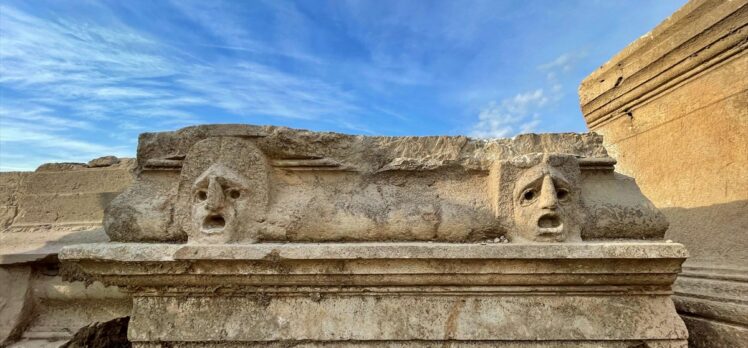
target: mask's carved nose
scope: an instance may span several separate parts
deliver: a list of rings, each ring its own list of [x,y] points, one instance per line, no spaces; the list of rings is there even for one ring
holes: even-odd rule
[[[550,175],[546,175],[543,180],[539,201],[541,209],[549,209],[553,210],[557,208],[558,204],[558,198],[557,200],[556,190]]]
[[[225,199],[222,188],[219,182],[215,178],[211,176],[207,192],[207,196],[206,209],[213,211],[215,211],[223,207]]]

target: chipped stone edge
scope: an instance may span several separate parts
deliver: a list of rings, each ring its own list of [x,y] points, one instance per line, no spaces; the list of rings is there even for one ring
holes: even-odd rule
[[[77,245],[64,247],[59,254],[60,261],[90,260],[95,261],[134,262],[184,261],[193,260],[231,260],[244,261],[276,259],[293,260],[332,260],[387,259],[399,260],[410,259],[535,259],[551,260],[556,259],[684,259],[688,257],[688,252],[682,244],[663,242],[628,242],[541,243],[535,244],[489,244],[423,243],[419,242],[405,243],[301,243],[285,244],[277,243],[210,245],[160,244],[138,243],[104,243]]]

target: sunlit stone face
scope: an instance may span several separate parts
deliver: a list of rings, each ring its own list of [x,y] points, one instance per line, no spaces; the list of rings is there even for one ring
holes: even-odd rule
[[[574,155],[553,153],[530,153],[497,163],[492,169],[491,176],[495,182],[496,216],[506,228],[507,235],[512,242],[558,242],[581,241],[581,230],[584,217],[583,205],[581,199],[581,173],[578,160]]]
[[[579,225],[576,216],[579,205],[578,199],[579,195],[573,192],[574,186],[563,172],[547,163],[540,163],[524,172],[515,185],[515,189],[513,193],[513,209],[516,232],[518,238],[536,242],[561,242],[571,239],[578,239],[579,233]]]
[[[209,168],[195,181],[192,191],[193,202],[192,209],[192,222],[194,230],[207,235],[216,235],[223,234],[228,238],[230,234],[239,229],[243,221],[248,221],[251,214],[251,208],[248,203],[251,194],[249,181],[241,175],[219,164],[215,164]]]
[[[202,244],[241,243],[254,243],[259,240],[267,212],[269,197],[268,166],[265,156],[254,144],[252,140],[233,137],[211,137],[198,142],[191,147],[185,158],[180,175],[180,184],[178,190],[178,200],[174,215],[180,229],[186,234],[189,243]]]

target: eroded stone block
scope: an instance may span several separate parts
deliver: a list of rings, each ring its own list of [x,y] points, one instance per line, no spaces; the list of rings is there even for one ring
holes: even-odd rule
[[[119,286],[134,298],[128,336],[135,347],[153,347],[161,344],[175,347],[302,346],[419,347],[446,346],[539,347],[685,347],[688,334],[670,298],[671,286],[687,253],[681,244],[660,241],[667,223],[630,179],[614,172],[615,161],[607,156],[595,134],[562,134],[524,135],[509,139],[476,140],[463,137],[366,137],[269,127],[225,125],[192,127],[177,131],[142,135],[139,143],[137,180],[113,201],[105,213],[104,225],[113,242],[67,247],[60,252],[64,278]]]
[[[21,334],[26,324],[30,321],[32,314],[33,302],[31,296],[31,268],[27,266],[4,266],[0,268],[0,346],[3,346],[14,339]]]
[[[363,347],[382,342],[409,344],[432,342],[462,346],[492,342],[497,346],[531,341],[530,347],[570,346],[598,342],[600,346],[628,347],[623,343],[650,342],[666,347],[683,347],[688,334],[670,299],[670,287],[687,253],[680,244],[641,242],[486,244],[473,243],[317,243],[188,245],[123,243],[69,247],[61,252],[66,277],[120,286],[135,296],[128,337],[136,344],[165,341],[177,346],[258,345],[294,341],[308,342],[311,347],[359,341]]]
[[[139,172],[135,184],[111,203],[105,222],[107,233],[115,241],[188,241],[192,243],[234,242],[245,243],[280,241],[296,242],[369,241],[437,241],[466,242],[504,240],[515,242],[557,242],[607,238],[660,239],[667,225],[662,216],[635,187],[620,186],[629,199],[623,205],[613,197],[585,192],[599,190],[601,186],[585,182],[592,172],[614,184],[626,179],[613,174],[613,161],[607,156],[597,135],[553,134],[519,136],[512,139],[475,140],[464,137],[367,137],[248,125],[192,127],[177,131],[142,135],[139,147]],[[610,221],[599,231],[601,212],[610,212],[631,228],[623,228]],[[521,193],[538,195],[523,201],[517,196]],[[555,197],[552,208],[544,207],[548,197]]]

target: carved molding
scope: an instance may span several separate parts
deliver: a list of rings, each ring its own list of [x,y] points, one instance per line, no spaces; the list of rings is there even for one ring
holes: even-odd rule
[[[728,1],[699,0],[691,1],[652,31],[633,43],[599,69],[587,77],[580,86],[580,101],[583,113],[589,127],[593,130],[614,119],[627,115],[637,107],[682,84],[721,63],[745,54],[748,46],[748,0]]]

